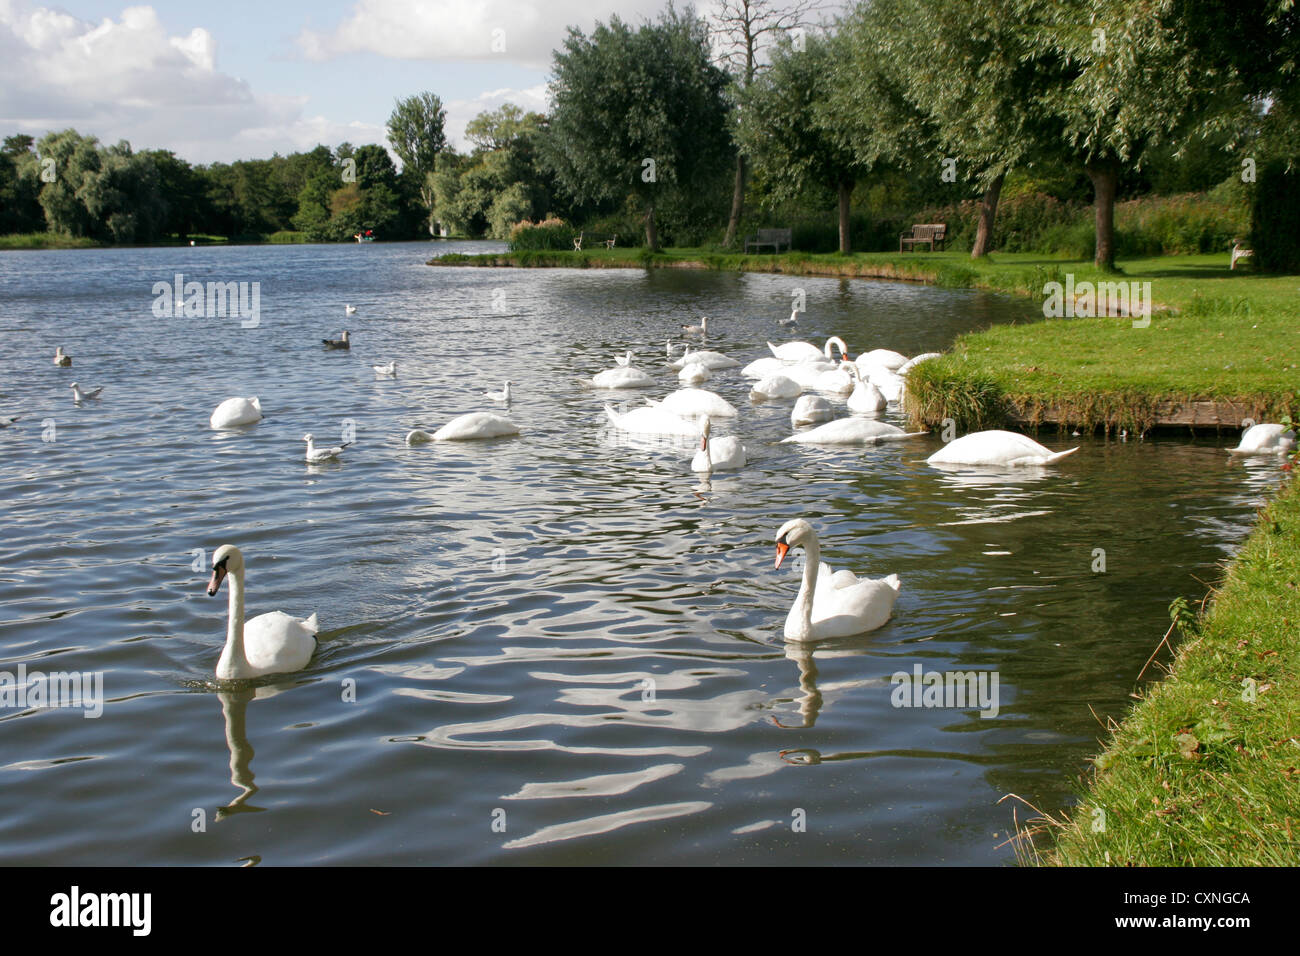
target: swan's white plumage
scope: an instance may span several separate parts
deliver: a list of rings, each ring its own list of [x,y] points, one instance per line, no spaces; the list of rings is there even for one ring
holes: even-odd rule
[[[786,399],[798,397],[803,390],[802,386],[789,376],[780,373],[776,373],[765,377],[751,388],[751,400],[776,399]]]
[[[654,387],[656,383],[653,378],[642,370],[632,367],[616,367],[600,372],[591,379],[591,383],[594,387],[604,389],[628,389]]]
[[[244,559],[239,549],[232,545],[222,545],[213,555],[214,571],[208,589],[209,596],[214,596],[225,578],[230,578],[228,609],[227,641],[216,668],[216,677],[223,680],[246,679],[301,670],[308,664],[317,646],[318,620],[315,613],[302,620],[279,611],[271,611],[244,622]]]
[[[693,471],[703,473],[726,470],[736,470],[744,467],[747,462],[747,454],[744,447],[737,438],[729,436],[717,439],[711,438],[711,421],[706,415],[700,419],[700,429],[702,437],[701,447],[694,455],[691,466]]]
[[[1056,453],[1022,434],[1001,430],[988,430],[971,433],[950,442],[927,459],[927,464],[940,464],[997,467],[1014,467],[1052,464],[1077,451],[1078,447]]]
[[[210,417],[210,427],[214,429],[232,428],[254,423],[262,419],[263,414],[259,399],[255,397],[248,398],[237,397],[226,400],[219,404]]]
[[[661,405],[664,410],[683,417],[695,417],[706,415],[710,417],[729,418],[738,416],[738,410],[719,395],[711,391],[697,388],[687,387],[670,394],[662,400]]]
[[[607,403],[604,407],[609,422],[617,429],[642,434],[695,437],[699,435],[699,426],[667,410],[661,405],[640,407],[623,414],[619,413]]]
[[[497,414],[486,412],[475,412],[456,417],[433,433],[432,441],[476,440],[518,435],[521,431],[513,422]]]
[[[1295,447],[1296,441],[1295,432],[1280,424],[1263,423],[1251,426],[1244,431],[1238,446],[1229,451],[1235,454],[1283,454]]]
[[[791,414],[792,425],[796,427],[828,421],[834,418],[835,412],[830,402],[821,395],[802,395],[795,404]]]
[[[907,433],[902,429],[884,422],[860,417],[850,417],[832,421],[812,429],[788,437],[782,441],[787,442],[814,444],[867,444],[891,440],[896,440],[923,435],[925,432]]]
[[[776,538],[778,549],[776,568],[780,567],[789,550],[802,546],[805,551],[805,566],[799,592],[785,622],[784,635],[787,640],[804,641],[849,636],[877,629],[888,621],[901,588],[900,578],[893,574],[881,579],[860,578],[848,569],[835,570],[821,561],[819,540],[812,526],[804,519],[793,519],[779,528]]]

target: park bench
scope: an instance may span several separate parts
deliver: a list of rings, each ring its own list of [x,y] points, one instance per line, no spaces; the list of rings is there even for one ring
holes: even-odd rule
[[[617,234],[606,237],[592,236],[593,241],[603,242],[607,249],[613,249],[616,244]],[[581,251],[585,236],[585,233],[581,233],[573,239],[574,251]]]
[[[931,252],[937,250],[941,251],[946,241],[946,224],[915,224],[907,231],[900,234],[900,252],[908,251],[903,246],[914,247],[919,244],[924,243],[928,244]]]
[[[782,244],[790,252],[792,240],[792,228],[767,228],[757,230],[756,234],[747,238],[744,244],[745,254],[749,253],[751,247],[758,248],[769,246],[773,248],[774,253],[780,254]]]
[[[1230,271],[1235,270],[1236,262],[1240,259],[1253,257],[1254,253],[1251,249],[1242,248],[1243,239],[1232,239],[1233,246],[1231,251],[1230,266]]]

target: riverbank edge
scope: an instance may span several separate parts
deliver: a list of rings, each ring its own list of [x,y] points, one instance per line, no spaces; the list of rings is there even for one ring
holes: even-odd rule
[[[1300,674],[1300,484],[1292,478],[1261,511],[1257,524],[1213,594],[1213,600],[1179,644],[1167,676],[1150,686],[1118,724],[1111,720],[1108,737],[1083,788],[1080,803],[1060,819],[1031,821],[1031,830],[1051,833],[1050,848],[1041,853],[1021,837],[1021,861],[1057,866],[1300,866],[1300,712],[1295,705],[1295,686]]]

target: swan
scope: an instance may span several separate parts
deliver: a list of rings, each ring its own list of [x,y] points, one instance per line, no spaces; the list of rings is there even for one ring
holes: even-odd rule
[[[680,370],[690,363],[701,363],[711,371],[740,366],[739,362],[722,353],[702,350],[691,352],[688,347],[682,358],[670,363],[670,367]]]
[[[356,307],[349,304],[345,306],[345,314],[348,316],[354,315],[357,311]]]
[[[879,628],[889,620],[901,587],[900,579],[895,573],[881,579],[859,578],[847,569],[836,571],[821,562],[818,537],[810,524],[801,518],[785,522],[777,532],[775,569],[779,569],[791,548],[802,547],[806,556],[800,590],[785,622],[784,635],[787,640],[804,641],[850,636]]]
[[[433,435],[430,433],[421,429],[413,429],[406,434],[404,441],[409,446],[426,443],[433,440]]]
[[[852,362],[844,361],[836,368],[821,372],[818,376],[814,386],[816,390],[838,394],[847,393],[854,389],[857,381],[856,374],[856,366]]]
[[[508,404],[512,401],[511,388],[513,383],[507,379],[502,390],[497,392],[485,392],[486,397],[494,401],[504,402]]]
[[[70,367],[72,363],[71,357],[63,352],[62,346],[57,346],[53,361],[53,365],[60,367]]]
[[[216,595],[224,578],[230,577],[227,641],[216,668],[216,677],[221,680],[239,680],[301,670],[307,665],[317,646],[318,621],[315,613],[305,619],[298,619],[279,611],[261,614],[244,623],[244,558],[237,546],[226,544],[217,549],[213,556],[213,572],[206,591],[209,597]]]
[[[397,364],[395,359],[384,365],[377,365],[371,366],[377,376],[390,377],[396,377],[397,369]]]
[[[589,381],[594,388],[609,389],[624,389],[654,387],[656,384],[655,380],[642,370],[630,367],[626,368],[616,367],[600,372]]]
[[[814,444],[867,444],[891,440],[897,440],[923,435],[927,432],[908,433],[894,425],[861,417],[850,417],[832,421],[807,431],[796,434],[781,440],[786,443],[792,442]]]
[[[1228,451],[1232,454],[1284,454],[1296,445],[1296,433],[1279,424],[1258,424],[1251,426],[1244,431],[1238,446]]]
[[[856,413],[874,413],[885,409],[887,405],[886,396],[869,380],[863,380],[860,369],[855,365],[856,379],[854,390],[847,400],[847,404],[850,411]]]
[[[71,385],[74,403],[79,404],[84,400],[91,399],[98,399],[103,391],[103,386],[96,388],[84,391],[80,389],[78,383],[74,382]]]
[[[860,359],[856,364],[861,371],[865,372],[866,379],[880,391],[888,402],[899,402],[902,398],[906,383],[903,377],[883,365],[867,363]]]
[[[701,444],[692,461],[691,465],[692,471],[705,473],[722,470],[735,470],[745,467],[747,460],[746,450],[736,437],[725,437],[714,440],[710,440],[711,422],[709,416],[700,416]]]
[[[780,346],[775,346],[771,342],[767,343],[774,357],[786,362],[798,363],[825,360],[829,362],[833,360],[832,348],[838,346],[843,360],[848,360],[848,350],[843,340],[837,336],[828,337],[824,349],[820,349],[808,342],[796,342],[786,343]]]
[[[803,390],[801,385],[789,376],[777,373],[766,377],[754,385],[750,394],[751,401],[761,401],[765,399],[786,399],[798,397]]]
[[[686,325],[681,326],[682,333],[689,334],[707,335],[707,327],[708,317],[704,315],[701,319],[700,325],[696,326]]]
[[[824,397],[817,395],[804,395],[796,402],[791,414],[792,425],[796,427],[830,420],[834,418],[834,408]]]
[[[835,370],[823,363],[800,363],[787,365],[778,373],[794,380],[805,390],[818,389],[824,374]]]
[[[780,325],[788,327],[797,325],[798,319],[798,308],[793,308],[790,317],[787,319],[782,319],[778,320]]]
[[[625,431],[647,434],[696,437],[699,433],[698,426],[667,410],[662,405],[640,407],[621,415],[607,403],[604,407],[608,419],[614,428]]]
[[[350,335],[348,330],[343,330],[339,339],[323,339],[321,340],[325,348],[330,349],[350,349]]]
[[[624,356],[616,356],[615,358],[616,364],[620,367],[627,367],[631,366],[633,355],[632,351],[628,350]]]
[[[697,388],[687,387],[667,395],[658,406],[671,413],[685,417],[697,417],[701,415],[727,418],[739,416],[738,410],[732,405],[714,392]]]
[[[987,430],[968,434],[950,442],[927,459],[927,464],[1012,467],[1052,464],[1077,451],[1078,446],[1062,452],[1054,453],[1042,445],[1022,434],[1001,430]]]
[[[485,412],[479,412],[458,416],[431,435],[431,441],[475,440],[517,435],[521,432],[513,422],[497,414]]]
[[[859,360],[868,365],[879,365],[891,371],[895,371],[905,365],[909,361],[907,357],[895,351],[887,349],[875,349],[859,357]]]
[[[254,423],[262,419],[263,415],[259,399],[255,397],[249,398],[235,397],[226,400],[219,404],[210,417],[210,427],[214,429],[226,429]]]
[[[688,362],[678,373],[679,381],[686,385],[698,385],[712,377],[712,371],[701,362]]]
[[[350,446],[353,442],[346,442],[341,446],[317,448],[314,443],[314,436],[309,433],[303,436],[303,440],[307,443],[305,459],[308,463],[317,463],[337,459],[346,447]]]
[[[894,371],[900,376],[904,378],[911,369],[922,362],[933,358],[937,358],[941,357],[941,353],[935,352],[926,352],[913,357]]]
[[[789,364],[775,357],[769,356],[755,360],[744,367],[741,371],[741,375],[745,377],[762,379],[772,374],[783,372]]]

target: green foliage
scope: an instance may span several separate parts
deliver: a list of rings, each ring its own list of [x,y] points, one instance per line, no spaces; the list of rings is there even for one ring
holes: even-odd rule
[[[578,234],[577,230],[557,219],[550,219],[537,223],[524,221],[515,224],[509,234],[509,250],[514,251],[567,250],[573,249],[573,239]]]

